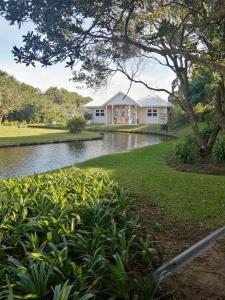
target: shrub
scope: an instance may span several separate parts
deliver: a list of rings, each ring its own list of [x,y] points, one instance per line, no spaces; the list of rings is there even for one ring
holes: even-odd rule
[[[71,169],[52,174],[38,175],[27,178],[12,179],[5,181],[0,181],[0,238],[1,242],[0,273],[0,299],[7,299],[131,299],[130,295],[136,295],[133,299],[152,299],[157,285],[151,285],[151,272],[158,261],[158,256],[150,237],[142,238],[140,232],[141,225],[137,215],[131,212],[131,200],[125,191],[105,175],[97,173],[85,173],[75,169]]]
[[[174,129],[182,126],[188,123],[189,121],[187,116],[182,112],[178,110],[176,110],[174,109],[171,114],[171,117],[169,119],[169,124],[168,124],[171,129]]]
[[[84,114],[84,118],[87,122],[88,121],[92,120],[92,114],[89,112],[85,112]]]
[[[216,141],[213,148],[213,153],[212,151],[213,158],[216,162],[221,163],[225,163],[225,137],[223,136],[221,137],[219,137]]]
[[[71,133],[76,133],[82,131],[85,127],[86,123],[84,119],[82,117],[78,116],[74,116],[73,118],[68,121],[67,126],[67,127]]]
[[[184,139],[178,142],[176,145],[175,151],[176,157],[178,160],[184,163],[191,163],[195,161],[198,157],[199,156],[199,152],[198,148],[193,139],[191,136],[189,136]]]

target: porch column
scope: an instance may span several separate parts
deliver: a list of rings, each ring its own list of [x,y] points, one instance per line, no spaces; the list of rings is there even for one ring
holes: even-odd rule
[[[135,107],[135,113],[136,111],[135,116],[135,123],[137,126],[138,114],[138,109],[136,104]]]
[[[129,103],[128,110],[128,117],[129,121],[128,121],[130,125],[131,123],[131,107]]]
[[[112,124],[114,124],[114,119],[113,108],[114,106],[112,104]]]
[[[105,119],[106,120],[105,123],[107,126],[108,122],[108,105],[106,105]]]

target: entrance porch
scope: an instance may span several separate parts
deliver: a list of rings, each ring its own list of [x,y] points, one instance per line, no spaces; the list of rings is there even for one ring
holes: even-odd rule
[[[106,105],[106,124],[137,124],[138,122],[137,106],[136,105],[132,105],[128,104],[130,105]]]

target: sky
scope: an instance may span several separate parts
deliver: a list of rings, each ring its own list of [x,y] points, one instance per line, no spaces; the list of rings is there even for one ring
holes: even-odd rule
[[[120,91],[127,93],[130,83],[128,79],[122,74],[116,74],[109,82],[107,86],[98,90],[89,89],[84,87],[78,88],[76,83],[71,81],[72,74],[70,69],[66,68],[64,64],[60,64],[45,68],[39,67],[27,67],[22,64],[17,64],[14,60],[12,52],[13,46],[17,45],[18,46],[22,44],[22,35],[32,28],[29,24],[24,24],[20,30],[17,26],[10,26],[6,20],[0,17],[0,69],[12,75],[18,80],[34,86],[44,91],[45,90],[52,86],[60,88],[66,88],[67,90],[77,92],[83,96],[88,96],[94,99],[106,98],[107,99],[111,97],[115,94]],[[143,80],[151,86],[159,88],[164,88],[170,90],[172,81],[174,78],[174,73],[168,68],[155,63],[148,63],[143,66],[141,71],[137,78]],[[133,84],[129,92],[129,96],[134,97],[135,99],[154,94],[142,85],[138,84]],[[161,93],[157,92],[158,95],[165,99],[169,96],[165,93]]]

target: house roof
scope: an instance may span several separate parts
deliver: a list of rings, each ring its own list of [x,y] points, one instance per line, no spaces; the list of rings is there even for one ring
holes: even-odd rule
[[[173,106],[172,104],[167,101],[164,100],[158,96],[157,95],[149,96],[136,100],[127,95],[122,92],[118,92],[108,100],[102,99],[94,100],[84,105],[84,107],[90,108],[101,107],[105,106],[106,104],[110,102],[116,98],[121,96],[121,101],[125,101],[124,102],[127,100],[135,103],[137,106],[142,107],[169,107]]]
[[[142,107],[171,107],[173,106],[170,102],[166,101],[158,96],[159,95],[152,95],[154,96],[149,96],[142,98],[137,101],[140,105]]]

